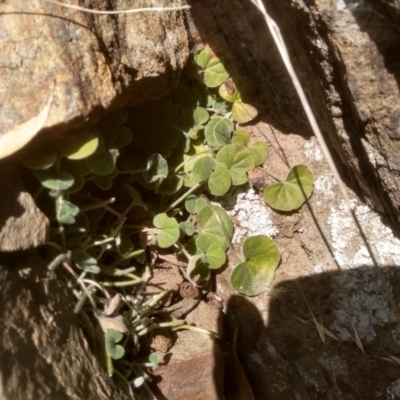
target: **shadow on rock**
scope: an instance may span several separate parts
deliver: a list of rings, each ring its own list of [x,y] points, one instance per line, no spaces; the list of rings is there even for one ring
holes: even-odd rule
[[[327,273],[282,282],[273,288],[268,296],[264,296],[265,304],[261,304],[257,298],[245,298],[239,295],[232,296],[228,303],[226,313],[226,330],[228,337],[232,338],[234,327],[239,323],[241,327],[237,343],[237,354],[254,394],[256,400],[304,399],[371,400],[379,398],[400,398],[400,365],[389,357],[400,355],[400,328],[384,295],[379,281],[370,267],[349,270],[343,270],[339,276],[334,277]],[[241,389],[229,371],[230,365],[226,365],[227,373],[225,377],[225,400],[241,400]],[[391,286],[394,297],[398,299],[400,291],[400,270],[395,267],[385,267],[384,274]],[[262,318],[259,309],[268,314],[267,318]],[[356,334],[361,344],[356,344]]]

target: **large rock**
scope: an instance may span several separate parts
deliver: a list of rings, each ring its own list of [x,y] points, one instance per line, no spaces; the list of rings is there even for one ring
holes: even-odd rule
[[[7,0],[0,2],[0,63],[2,74],[0,85],[0,137],[16,126],[35,117],[45,105],[54,88],[52,104],[45,128],[50,128],[51,132],[68,130],[99,118],[106,110],[120,108],[128,104],[133,105],[165,95],[178,84],[181,71],[187,60],[189,52],[187,33],[185,29],[183,11],[159,12],[113,15],[95,15],[66,8],[39,0],[28,2]],[[125,9],[143,6],[144,2],[111,0],[107,4],[107,10]],[[90,8],[104,10],[104,1],[96,0],[90,2]]]
[[[102,369],[93,355],[73,313],[70,298],[63,284],[56,279],[49,277],[46,266],[38,259],[29,259],[19,263],[14,255],[1,262],[0,269],[1,302],[0,317],[2,332],[0,339],[0,400],[24,400],[29,399],[58,400],[110,400],[108,399],[125,400],[126,396],[121,393]]]
[[[376,1],[355,2],[320,0],[311,3],[301,0],[283,1],[265,0],[266,8],[279,27],[289,51],[294,66],[322,130],[328,142],[345,168],[345,179],[362,190],[366,198],[377,210],[388,214],[393,223],[400,227],[400,164],[399,151],[400,130],[399,61],[400,33],[396,24],[400,15],[399,3]],[[218,2],[207,0],[202,4],[193,1],[192,9],[193,21],[191,29],[195,42],[207,41],[216,52],[229,60],[235,58],[240,60],[239,69],[257,83],[259,107],[263,109],[262,119],[282,132],[309,136],[311,132],[295,91],[261,15],[248,0],[222,0]]]

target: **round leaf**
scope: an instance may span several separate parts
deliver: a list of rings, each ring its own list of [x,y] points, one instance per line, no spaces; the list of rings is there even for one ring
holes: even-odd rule
[[[258,114],[258,110],[254,107],[241,101],[235,101],[232,107],[232,116],[234,120],[240,123],[246,123],[254,119]]]
[[[205,127],[205,137],[209,146],[214,147],[219,147],[230,143],[230,135],[233,129],[233,122],[225,118],[219,117],[213,117]]]
[[[106,175],[110,174],[114,170],[116,162],[116,158],[110,150],[106,152],[99,152],[95,153],[88,158],[87,161],[90,168],[95,174],[102,175]]]
[[[125,127],[118,127],[115,131],[115,135],[116,135],[115,139],[112,144],[113,149],[114,148],[120,148],[125,146],[131,142],[132,138],[132,132],[129,128]]]
[[[38,178],[41,184],[45,187],[51,190],[67,190],[72,186],[74,182],[74,178],[70,173],[63,171],[56,172],[52,171],[44,170],[38,170],[34,171],[34,175]]]
[[[66,200],[62,197],[58,197],[56,203],[56,217],[59,222],[63,224],[74,224],[75,222],[75,216],[78,215],[79,211],[79,207]]]
[[[232,182],[234,186],[243,184],[247,182],[247,177],[246,172],[255,168],[254,159],[249,150],[245,147],[241,145],[235,144],[231,144],[223,147],[218,153],[216,157],[216,161],[226,166],[231,176]]]
[[[217,219],[211,207],[207,205],[201,208],[198,214],[198,223],[200,227],[200,233],[212,236],[222,247],[225,250],[228,246],[225,237],[223,229],[221,226],[221,222],[225,230],[230,241],[233,234],[233,226],[232,222],[230,218],[223,208],[217,206],[213,206],[214,210],[219,218]]]
[[[233,103],[236,101],[241,100],[241,96],[234,83],[232,80],[233,79],[229,79],[223,83],[219,88],[219,94],[222,98],[231,103]]]
[[[60,150],[61,155],[66,157],[71,160],[78,160],[86,158],[93,154],[96,150],[99,144],[99,140],[92,130],[88,130],[77,132],[77,133],[68,137],[66,141],[62,143]]]
[[[248,148],[250,151],[254,159],[256,167],[257,166],[261,165],[267,160],[268,156],[268,148],[266,144],[266,143],[258,141],[248,146]]]
[[[192,172],[193,176],[198,182],[202,182],[207,180],[210,176],[213,171],[215,164],[215,160],[211,157],[204,157],[199,159],[198,159],[194,165]]]
[[[120,332],[114,329],[108,329],[105,335],[106,346],[106,350],[110,357],[116,360],[121,359],[125,353],[125,349],[121,346],[122,345],[116,344],[122,340],[123,334]]]
[[[201,210],[200,209],[207,205],[206,200],[202,197],[191,195],[186,199],[185,203],[185,207],[188,212],[192,214],[197,213]]]
[[[209,178],[208,183],[208,188],[210,193],[216,196],[221,196],[227,193],[231,186],[231,177],[229,172],[227,168],[223,164],[217,163],[214,168],[214,169]]]
[[[168,165],[166,160],[159,154],[155,152],[149,159],[147,163],[147,168],[143,175],[144,179],[149,183],[157,182],[157,180],[166,178],[168,174]]]
[[[111,180],[108,176],[94,175],[93,180],[94,182],[100,189],[105,190],[109,190],[112,186],[112,178]]]
[[[245,146],[247,145],[250,139],[250,133],[246,130],[241,130],[243,129],[239,130],[236,130],[233,135],[232,139],[232,143],[237,144],[239,144]]]
[[[195,62],[201,67],[205,70],[204,75],[204,80],[205,84],[209,87],[217,87],[223,83],[229,76],[229,73],[225,69],[223,65],[219,59],[214,55],[209,47],[204,47],[200,52],[195,55]]]
[[[304,202],[310,198],[313,190],[313,175],[305,165],[299,165],[292,168],[287,177],[286,181],[273,184],[267,187],[264,192],[264,200],[270,207],[280,211],[290,211],[298,209]]]
[[[280,261],[280,254],[278,249],[272,239],[264,235],[258,235],[245,240],[243,247],[243,253],[246,261],[236,266],[232,273],[230,281],[232,286],[239,292],[249,296],[253,296],[265,292],[268,288],[274,277],[275,271]]]
[[[48,146],[36,149],[25,156],[22,159],[23,164],[32,169],[37,169],[41,170],[50,168],[56,162],[57,158],[57,154],[55,150]]]
[[[175,218],[169,218],[166,213],[162,213],[155,216],[153,220],[153,225],[157,228],[162,229],[156,236],[156,241],[158,246],[162,248],[167,248],[174,244],[179,238],[180,234],[179,225]]]
[[[73,257],[73,260],[77,266],[79,268],[86,272],[92,273],[96,274],[100,272],[100,267],[99,269],[98,263],[96,259],[86,252],[82,252]]]
[[[217,241],[212,236],[204,234],[200,234],[192,238],[188,243],[188,251],[193,255],[200,255],[201,257],[200,261],[207,267],[211,269],[218,269],[224,264],[226,260],[226,256],[225,251]]]

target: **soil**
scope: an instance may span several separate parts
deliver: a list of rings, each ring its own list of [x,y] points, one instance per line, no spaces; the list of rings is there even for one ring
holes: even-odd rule
[[[247,128],[252,132],[252,140],[262,140],[267,142],[270,154],[266,164],[250,175],[250,182],[246,187],[237,189],[230,198],[222,200],[235,225],[233,244],[237,251],[246,237],[256,234],[265,234],[272,237],[281,251],[282,259],[274,280],[267,292],[250,298],[239,294],[229,286],[230,275],[236,262],[231,256],[228,265],[215,276],[215,299],[222,300],[224,317],[224,337],[229,343],[236,323],[241,325],[236,351],[256,399],[400,399],[400,340],[400,326],[384,294],[365,243],[355,225],[315,139],[302,137],[294,133],[285,135],[261,121]],[[396,267],[400,264],[400,242],[382,218],[361,201],[349,187],[348,193],[356,207],[356,212],[363,231],[395,299],[400,296],[400,273]],[[266,185],[276,181],[273,177],[284,180],[291,167],[298,164],[306,164],[315,176],[314,192],[310,200],[296,213],[276,213],[263,202],[262,190]],[[225,380],[225,394],[227,400],[241,398],[240,393],[229,391],[233,378],[228,376]],[[197,324],[196,319],[190,318],[190,322]]]

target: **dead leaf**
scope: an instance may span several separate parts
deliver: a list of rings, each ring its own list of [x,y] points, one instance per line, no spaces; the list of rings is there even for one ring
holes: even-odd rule
[[[122,333],[126,333],[128,330],[123,320],[122,316],[112,317],[105,316],[105,315],[101,313],[99,314],[95,314],[98,319],[101,327],[104,333],[108,333],[106,332],[110,329],[118,330],[117,331]]]
[[[121,300],[121,296],[118,292],[108,303],[104,312],[105,317],[106,316],[110,316],[113,314],[120,304]]]
[[[54,84],[51,93],[45,106],[39,114],[27,121],[12,128],[10,131],[6,132],[0,136],[0,159],[7,157],[19,150],[32,140],[45,124],[52,104],[54,89]]]

